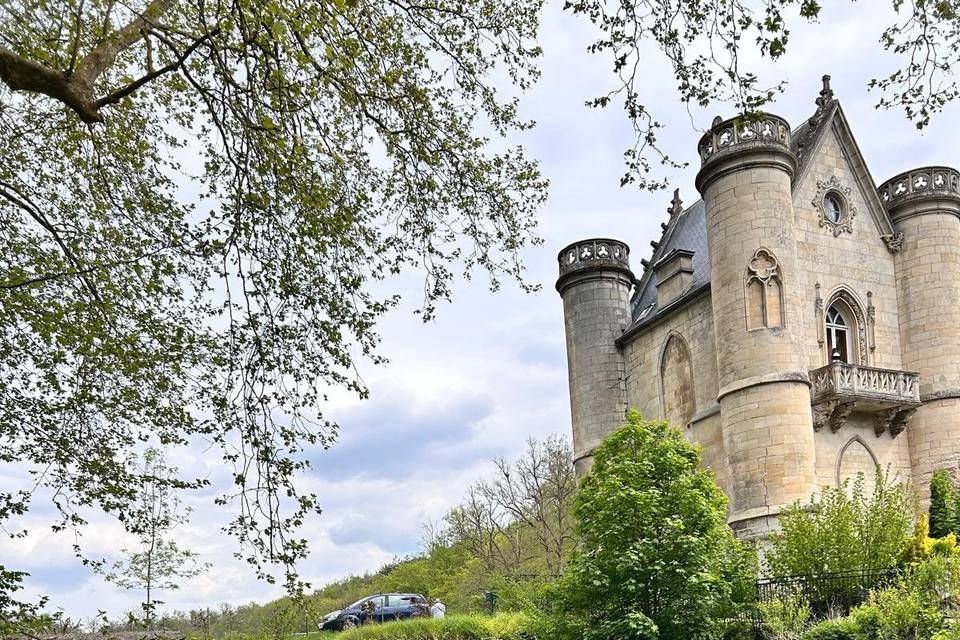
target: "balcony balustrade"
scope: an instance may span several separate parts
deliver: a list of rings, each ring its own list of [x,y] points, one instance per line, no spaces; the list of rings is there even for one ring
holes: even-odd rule
[[[888,431],[893,438],[905,429],[909,420],[921,404],[919,374],[897,370],[883,369],[836,362],[810,372],[814,428],[818,431],[828,424],[833,432],[841,428],[850,414],[855,411],[874,415],[874,431],[879,436]]]

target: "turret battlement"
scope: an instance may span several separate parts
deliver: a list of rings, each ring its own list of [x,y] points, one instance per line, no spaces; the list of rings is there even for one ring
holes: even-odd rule
[[[791,148],[791,132],[789,123],[783,118],[769,113],[753,117],[741,116],[726,120],[716,117],[711,127],[701,138],[697,148],[703,165],[696,178],[696,186],[701,193],[706,189],[710,182],[730,173],[754,166],[774,166],[792,175],[797,165],[797,159]]]
[[[931,166],[913,169],[902,173],[882,183],[878,189],[880,198],[895,221],[930,210],[929,204],[933,203],[937,212],[947,210],[960,216],[960,172],[952,168],[940,166]]]
[[[556,288],[562,293],[562,287],[570,280],[567,276],[588,270],[605,269],[612,269],[624,271],[632,278],[629,262],[629,246],[621,241],[603,238],[581,240],[571,244],[558,253],[559,271],[559,277]]]

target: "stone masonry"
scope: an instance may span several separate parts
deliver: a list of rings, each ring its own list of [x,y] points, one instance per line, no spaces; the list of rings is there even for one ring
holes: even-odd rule
[[[646,418],[667,419],[703,447],[704,459],[730,498],[729,523],[742,538],[760,538],[774,528],[781,507],[860,473],[873,477],[877,464],[914,481],[924,497],[934,469],[960,469],[960,293],[960,172],[944,167],[916,168],[877,186],[870,174],[827,76],[813,115],[795,129],[777,115],[715,121],[696,147],[702,164],[695,183],[703,199],[684,209],[676,192],[663,233],[650,258],[632,262],[643,270],[637,278],[625,242],[594,238],[572,244],[560,252],[557,288],[563,299],[577,474],[587,472],[592,452],[604,436],[622,423],[626,409],[637,408]]]

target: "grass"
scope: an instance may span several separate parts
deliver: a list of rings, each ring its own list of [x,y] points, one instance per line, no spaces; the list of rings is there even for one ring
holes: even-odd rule
[[[383,624],[367,625],[344,632],[338,636],[338,640],[518,640],[529,637],[525,632],[530,622],[527,616],[517,613],[503,613],[492,616],[482,615],[452,615],[442,619],[418,618]]]

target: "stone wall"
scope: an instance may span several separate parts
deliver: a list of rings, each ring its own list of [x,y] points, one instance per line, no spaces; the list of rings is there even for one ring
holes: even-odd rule
[[[626,370],[626,395],[628,405],[649,419],[665,419],[684,431],[690,441],[700,444],[703,448],[704,464],[713,470],[724,489],[727,475],[727,465],[722,443],[717,397],[718,387],[712,316],[709,292],[704,292],[684,307],[665,317],[628,340],[623,348]],[[665,355],[672,340],[682,340],[689,352],[691,365],[692,396],[685,390],[678,394],[659,377]],[[676,420],[675,415],[691,413],[687,421]],[[683,398],[683,408],[668,403]]]
[[[800,325],[803,347],[808,369],[815,369],[830,363],[826,344],[819,344],[818,324],[824,320],[816,315],[816,297],[820,296],[825,311],[834,297],[841,292],[856,308],[855,349],[859,356],[857,364],[899,370],[905,369],[901,355],[900,324],[894,256],[881,237],[882,231],[871,212],[868,200],[857,180],[857,171],[851,161],[852,149],[845,152],[836,130],[825,131],[821,145],[804,178],[794,191],[795,232],[801,288],[805,303]],[[838,480],[838,465],[842,465],[846,475],[858,470],[871,477],[875,473],[868,450],[882,467],[889,467],[904,479],[910,479],[910,453],[906,436],[875,435],[873,416],[853,413],[837,433],[825,428],[815,434],[817,486],[834,486]],[[817,206],[829,190],[838,190],[846,202],[849,225],[835,233],[831,225],[821,223],[821,211]],[[874,309],[873,346],[870,341],[868,308],[872,301]],[[866,448],[847,447],[853,438],[859,438]],[[846,457],[861,453],[857,460]]]

